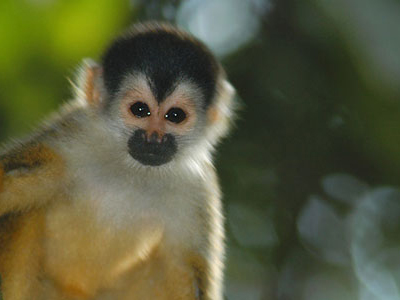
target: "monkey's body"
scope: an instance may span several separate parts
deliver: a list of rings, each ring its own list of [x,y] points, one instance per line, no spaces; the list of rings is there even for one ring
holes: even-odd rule
[[[121,143],[122,135],[114,134],[109,118],[99,118],[100,101],[90,82],[83,82],[83,98],[75,101],[30,139],[10,146],[0,156],[0,274],[2,278],[2,292],[5,300],[84,299],[109,300],[161,299],[222,299],[223,222],[221,212],[220,193],[214,169],[207,151],[198,150],[199,155],[175,161],[160,167],[132,166],[131,157],[126,154],[126,144]],[[207,113],[211,123],[218,124],[218,109],[209,108]],[[93,80],[89,69],[84,80]]]

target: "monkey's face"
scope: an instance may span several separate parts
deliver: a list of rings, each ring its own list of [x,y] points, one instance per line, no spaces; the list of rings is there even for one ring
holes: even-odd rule
[[[210,123],[209,112],[216,107],[215,99],[219,96],[217,91],[219,79],[222,75],[220,66],[209,50],[203,44],[184,32],[162,25],[147,27],[136,27],[115,41],[106,52],[103,58],[103,72],[104,86],[110,101],[106,101],[111,105],[112,114],[122,121],[123,131],[128,137],[126,142],[129,154],[136,161],[147,166],[160,166],[176,160],[189,158],[190,163],[194,161],[195,155],[203,156],[202,150],[215,142],[222,131],[219,127],[214,126],[214,134],[206,134],[207,128],[211,128]]]
[[[118,110],[123,122],[126,131],[130,133],[127,142],[127,149],[131,157],[143,165],[150,166],[159,166],[167,163],[174,159],[178,152],[182,150],[188,140],[194,141],[194,135],[199,133],[201,125],[199,114],[201,109],[199,104],[195,104],[200,101],[198,91],[193,84],[182,82],[177,85],[162,101],[158,101],[152,92],[151,85],[144,76],[133,76],[123,84],[126,88],[120,93],[120,98]]]

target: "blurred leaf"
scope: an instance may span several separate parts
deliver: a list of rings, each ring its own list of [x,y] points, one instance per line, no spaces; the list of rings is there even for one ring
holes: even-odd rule
[[[297,222],[297,226],[300,237],[305,244],[311,247],[312,251],[329,262],[340,265],[346,265],[349,261],[349,246],[347,234],[347,223],[345,219],[338,216],[331,207],[322,200],[315,196],[310,198],[307,204],[301,212]]]
[[[348,174],[330,174],[332,175],[325,176],[322,180],[322,186],[326,194],[336,200],[349,204],[355,204],[369,189],[367,184]]]

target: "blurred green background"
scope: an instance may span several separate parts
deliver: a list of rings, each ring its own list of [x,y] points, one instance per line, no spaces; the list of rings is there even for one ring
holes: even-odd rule
[[[154,19],[171,21],[187,29],[207,43],[223,62],[231,81],[237,90],[242,107],[236,127],[220,147],[217,162],[223,188],[228,238],[226,281],[226,298],[232,300],[246,299],[313,300],[400,300],[400,95],[400,2],[396,0],[270,0],[189,0],[185,1],[95,0],[0,0],[0,142],[21,136],[72,95],[67,78],[72,78],[82,58],[89,57],[97,59],[113,37],[133,22]]]

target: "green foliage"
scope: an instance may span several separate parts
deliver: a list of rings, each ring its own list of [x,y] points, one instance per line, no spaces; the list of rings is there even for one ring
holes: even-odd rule
[[[71,1],[33,0],[29,1],[19,0],[2,0],[0,4],[0,37],[2,41],[0,49],[0,115],[1,125],[0,138],[18,135],[25,132],[48,112],[70,97],[69,87],[66,79],[72,77],[77,66],[84,57],[98,57],[105,46],[116,33],[129,23],[129,18],[132,13],[126,1],[100,0],[96,1]]]

